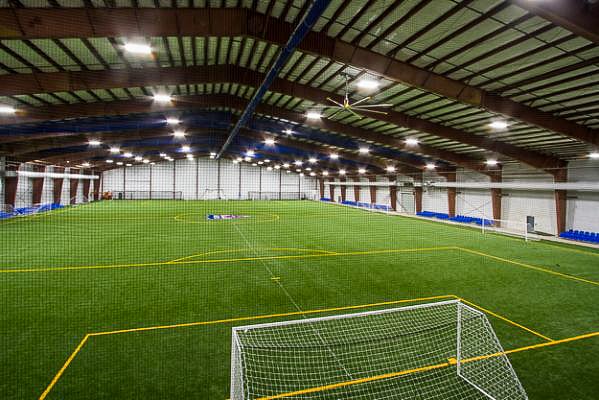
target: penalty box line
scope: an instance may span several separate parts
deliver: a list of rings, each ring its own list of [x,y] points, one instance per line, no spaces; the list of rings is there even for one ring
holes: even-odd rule
[[[155,326],[89,333],[87,333],[56,374],[39,398],[39,400],[44,400],[59,380],[80,351],[91,337],[112,335],[136,332],[154,331],[187,327],[215,325],[219,324],[257,320],[297,316],[312,314],[346,311],[377,307],[387,306],[413,302],[455,299],[467,302],[464,299],[452,294],[409,299],[405,299],[383,302],[360,305],[346,306],[330,308],[263,315],[214,320]],[[485,312],[535,335],[553,342],[553,340],[509,319],[491,311],[483,308],[471,302],[467,303]]]

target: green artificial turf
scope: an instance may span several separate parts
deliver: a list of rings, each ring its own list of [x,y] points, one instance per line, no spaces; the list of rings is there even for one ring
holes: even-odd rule
[[[0,221],[0,271],[0,399],[38,399],[87,333],[286,313],[445,295],[456,295],[555,340],[599,331],[599,271],[599,252],[590,249],[546,242],[526,242],[517,238],[492,234],[482,235],[479,230],[313,202],[205,201],[111,201],[64,209],[26,218]],[[231,330],[232,326],[302,317],[289,316],[90,336],[48,394],[46,399],[228,399]],[[599,388],[599,336],[513,354],[509,357],[530,399],[596,399]],[[488,316],[505,350],[542,343],[544,339],[493,316]],[[241,220],[206,221],[207,213],[246,215]],[[351,311],[332,311],[310,315],[317,316]]]

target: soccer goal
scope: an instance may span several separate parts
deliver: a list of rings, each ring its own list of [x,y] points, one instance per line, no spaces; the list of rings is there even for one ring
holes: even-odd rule
[[[231,400],[254,399],[405,399],[528,399],[485,314],[456,300],[343,315],[238,327],[232,329]]]
[[[203,193],[200,196],[200,200],[228,200],[228,198],[225,193],[224,190],[220,189],[205,189]]]
[[[271,192],[261,191],[249,191],[248,194],[248,199],[251,200],[316,200],[316,194],[311,192],[300,192],[296,191],[292,192],[279,192],[275,191]]]
[[[527,223],[523,221],[505,220],[489,218],[482,218],[481,229],[483,234],[492,232],[507,235],[514,236],[522,238],[527,242],[530,238],[528,231]]]

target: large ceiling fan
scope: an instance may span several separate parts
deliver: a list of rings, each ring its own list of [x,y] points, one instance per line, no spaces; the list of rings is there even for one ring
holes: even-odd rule
[[[325,105],[309,107],[309,110],[319,110],[334,109],[338,110],[326,118],[332,118],[339,113],[348,112],[360,118],[365,117],[359,113],[365,113],[388,114],[383,111],[376,110],[373,108],[386,108],[394,105],[386,103],[374,104],[364,104],[373,97],[370,96],[363,98],[352,103],[349,98],[349,75],[344,74],[345,80],[345,92],[343,100],[340,102],[328,97],[326,99],[335,105]]]

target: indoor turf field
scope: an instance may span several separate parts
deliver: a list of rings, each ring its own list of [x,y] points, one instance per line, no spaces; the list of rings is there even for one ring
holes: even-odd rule
[[[506,351],[518,349],[508,356],[531,399],[595,399],[599,390],[599,336],[592,335],[599,330],[599,252],[591,249],[493,234],[481,235],[481,230],[309,201],[153,201],[103,201],[0,222],[2,239],[0,279],[4,349],[0,353],[0,398],[81,399],[228,399],[230,382],[231,330],[233,326],[378,309],[459,298],[486,313]],[[206,214],[238,214],[236,220],[206,220]]]

